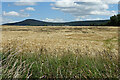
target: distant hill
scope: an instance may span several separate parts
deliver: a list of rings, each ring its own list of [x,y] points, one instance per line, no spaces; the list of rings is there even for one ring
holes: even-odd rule
[[[110,21],[108,20],[101,20],[87,21],[80,21],[68,22],[58,23],[50,22],[46,22],[32,19],[26,19],[26,20],[18,22],[12,23],[7,23],[2,25],[8,25],[21,26],[95,26],[105,24]]]

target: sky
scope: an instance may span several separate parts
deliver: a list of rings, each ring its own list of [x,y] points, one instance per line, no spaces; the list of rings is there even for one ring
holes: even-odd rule
[[[41,2],[38,0],[38,2],[31,1],[29,0],[29,2],[23,2],[23,0],[16,2],[7,2],[7,0],[4,2],[2,2],[2,24],[7,23],[9,23],[21,21],[27,19],[34,19],[49,22],[64,22],[77,21],[94,20],[102,20],[109,19],[111,15],[112,16],[118,14],[118,0],[109,0],[109,2],[106,0],[96,0],[98,1],[92,0],[79,0],[81,1],[69,0],[69,1],[67,0],[51,1],[46,2],[42,1]]]

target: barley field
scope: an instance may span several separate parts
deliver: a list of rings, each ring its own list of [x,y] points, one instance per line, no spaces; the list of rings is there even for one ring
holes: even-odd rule
[[[118,33],[119,27],[97,26],[0,26],[2,30],[2,35],[1,46],[0,51],[1,55],[2,69],[1,67],[2,73],[1,78],[41,78],[39,79],[46,78],[76,78],[80,79],[85,78],[85,79],[94,78],[118,78],[119,73],[118,60],[118,41],[119,43]]]

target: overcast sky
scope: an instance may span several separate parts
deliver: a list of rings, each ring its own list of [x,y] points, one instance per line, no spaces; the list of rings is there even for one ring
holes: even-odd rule
[[[1,23],[7,23],[21,21],[27,19],[35,19],[50,22],[62,22],[75,21],[92,20],[98,20],[109,19],[111,15],[112,16],[118,14],[118,2],[119,0],[86,0],[61,0],[57,1],[53,0],[44,2],[40,0],[36,0],[37,2],[34,2],[35,0],[30,0],[27,3],[28,0],[25,2],[23,2],[23,0],[16,2],[15,1],[17,0],[11,0],[15,2],[7,2],[7,0],[5,0],[2,4],[2,18],[3,22]]]

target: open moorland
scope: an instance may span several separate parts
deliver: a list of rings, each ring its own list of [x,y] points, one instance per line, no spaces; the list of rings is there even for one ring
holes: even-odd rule
[[[1,44],[2,68],[2,78],[118,78],[119,71],[118,70],[118,41],[119,43],[118,37],[119,27],[97,26],[0,26],[1,29],[2,27],[2,40]]]

